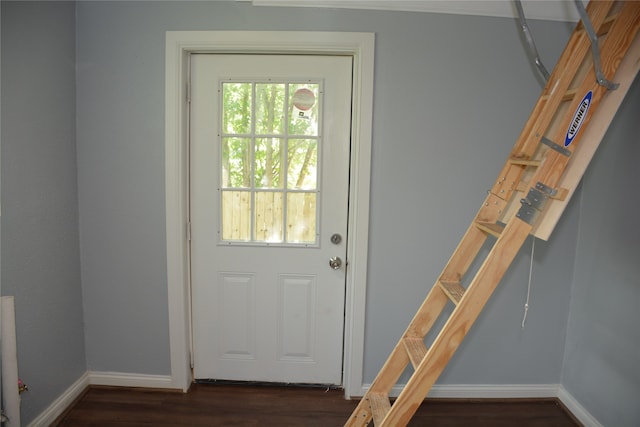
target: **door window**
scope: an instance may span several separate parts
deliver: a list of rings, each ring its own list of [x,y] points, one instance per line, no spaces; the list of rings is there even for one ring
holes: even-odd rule
[[[221,99],[221,150],[219,170],[221,174],[220,203],[220,224],[219,237],[222,244],[241,244],[311,246],[318,246],[319,179],[318,175],[321,121],[321,82],[269,81],[227,81],[220,83]]]

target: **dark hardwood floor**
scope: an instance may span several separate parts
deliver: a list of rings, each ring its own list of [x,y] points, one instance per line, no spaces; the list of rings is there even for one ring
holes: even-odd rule
[[[195,384],[188,393],[155,390],[106,387],[92,387],[53,425],[60,427],[87,427],[110,426],[123,427],[146,426],[203,426],[302,426],[342,426],[358,402],[344,399],[342,390],[328,390],[320,388],[212,384]],[[410,426],[454,427],[458,426],[525,427],[566,427],[581,426],[555,399],[479,400],[427,399],[410,422]]]

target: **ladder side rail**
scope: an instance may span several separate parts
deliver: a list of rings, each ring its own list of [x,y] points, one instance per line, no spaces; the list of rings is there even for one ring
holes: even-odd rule
[[[496,221],[504,208],[505,202],[491,194],[489,194],[476,216],[474,223],[470,225],[430,291],[425,300],[410,323],[402,338],[417,337],[424,338],[431,329],[449,298],[441,299],[442,292],[438,282],[445,281],[460,282],[484,245],[488,236],[476,227],[475,221],[483,221],[490,222]],[[430,304],[437,298],[437,310]]]
[[[439,276],[439,281],[448,281],[459,282],[463,279],[464,275],[482,247],[487,238],[486,234],[481,232],[472,224],[467,230]],[[425,331],[421,334],[424,335],[429,331]]]
[[[543,240],[548,240],[576,189],[577,184],[584,174],[600,143],[603,139],[618,108],[625,98],[636,76],[640,74],[640,37],[636,36],[626,54],[615,75],[615,80],[621,86],[614,91],[609,91],[603,97],[598,110],[598,114],[592,117],[581,138],[582,142],[579,150],[572,155],[572,159],[564,173],[558,186],[567,190],[566,197],[554,201],[541,213],[542,217],[537,223],[533,231],[535,236]]]
[[[470,329],[472,325],[510,265],[522,245],[526,240],[531,230],[530,225],[514,217],[509,223],[501,236],[495,243],[489,254],[453,313],[428,351],[425,357],[393,405],[381,425],[388,427],[396,427],[406,425],[416,411]]]
[[[513,191],[506,197],[503,190],[497,195],[492,189],[479,212],[403,336],[345,426],[366,426],[374,416],[376,425],[393,426],[406,425],[422,402],[499,283],[534,226],[539,215],[532,217],[513,216],[508,222],[468,287],[459,299],[453,302],[457,305],[428,350],[421,342],[443,310],[450,297],[440,285],[442,281],[460,281],[486,241],[487,234],[476,227],[476,221],[491,223],[499,216]],[[602,45],[602,63],[604,72],[614,75],[640,27],[640,5],[626,2],[616,16],[607,16],[613,2],[591,2],[588,9],[593,9],[593,20],[599,34],[609,31]],[[546,150],[545,156],[530,182],[532,187],[539,182],[550,188],[557,185],[569,162],[570,157],[555,150]],[[591,90],[590,111],[585,111],[582,126],[576,130],[571,143],[570,152],[578,147],[580,132],[595,113],[598,105],[606,90],[596,82],[594,69],[585,74],[580,72],[581,85],[574,93],[581,94]],[[531,122],[546,130],[554,116],[564,117],[558,127],[554,127],[554,138],[559,138],[575,119],[574,112],[585,99],[570,99],[568,112],[557,111],[559,104],[567,99],[564,93],[557,92],[558,102],[551,113],[545,113],[549,118],[545,126],[530,119],[514,150],[526,140],[526,130]],[[393,406],[388,405],[388,394],[411,361],[416,366],[414,373]],[[557,65],[553,73],[569,74],[569,85],[573,81],[585,59],[566,63],[575,74],[568,73]],[[507,162],[504,169],[515,179],[520,180],[524,167]],[[574,31],[580,46],[589,42],[579,24]],[[552,90],[551,96],[543,94],[539,103],[544,104],[540,115],[550,108],[548,101],[554,94]],[[560,62],[573,52],[567,46]],[[501,173],[498,184],[509,180]]]
[[[566,149],[563,145],[564,135],[569,125],[567,121],[563,122],[559,119],[571,120],[577,107],[583,99],[583,95],[592,87],[593,81],[598,83],[594,73],[592,57],[588,52],[578,70],[570,91],[573,96],[563,100],[562,106],[565,110],[565,114],[557,113],[540,140],[547,145],[554,145],[558,151],[564,152],[566,163],[571,159],[569,164],[562,164],[562,179],[553,185],[556,194],[548,197],[555,199],[542,213],[543,221],[548,217],[545,225],[537,224],[534,228],[534,234],[547,241],[554,225],[564,208],[578,180],[576,174],[582,176],[592,155],[583,155],[580,151],[576,157],[571,153],[576,147],[575,143]],[[603,70],[611,77],[624,62],[633,61],[629,56],[634,56],[632,48],[636,31],[630,21],[640,7],[639,3],[625,2],[617,2],[611,9],[598,31],[606,64]],[[533,175],[535,169],[523,177],[515,191],[525,195],[540,182],[546,185],[550,184]],[[585,122],[581,129],[599,141],[589,141],[587,150],[594,152],[604,133],[598,137],[596,132],[591,132]],[[597,104],[603,96],[618,98],[617,91],[606,91],[601,87],[596,87],[598,91],[594,96],[593,105]],[[519,205],[516,200],[511,199],[507,211],[507,217],[516,212]],[[610,121],[614,114],[609,110],[606,119],[597,119],[598,126]],[[616,59],[610,59],[613,51],[623,48],[624,51],[619,52]],[[576,32],[584,34],[585,30],[578,25]],[[515,167],[511,167],[510,173],[514,174]],[[558,153],[548,155],[552,158]],[[548,211],[554,212],[547,216]],[[630,78],[626,74],[623,78]]]
[[[467,271],[484,245],[487,238],[487,234],[479,230],[474,224],[478,222],[483,222],[494,223],[499,218],[506,206],[506,201],[489,192],[478,212],[449,259],[434,286],[439,288],[438,281],[453,282],[461,282]],[[419,336],[424,337],[429,331],[432,326],[417,328],[416,323],[420,323],[420,319],[415,318],[410,325],[411,336]]]
[[[401,340],[407,337],[424,337],[429,331],[449,301],[449,299],[439,287],[438,281],[433,286],[403,335],[390,354],[374,380],[344,427],[367,426],[372,417],[372,410],[369,404],[369,395],[373,393],[389,393],[410,362],[409,357]],[[486,240],[486,235],[472,225],[466,233],[441,276],[446,274],[447,268],[451,268],[451,264],[465,263],[467,269],[471,261],[467,261],[468,258],[474,258]]]
[[[382,425],[387,426],[406,425],[413,415],[426,395],[441,373],[484,306],[529,234],[535,222],[528,223],[514,218],[509,223],[496,243],[457,307],[428,351],[426,356],[384,419]],[[638,17],[631,14],[625,14],[626,19],[615,23],[605,43],[614,45],[610,49],[602,48],[607,53],[605,63],[611,68],[615,67],[615,62],[620,63],[620,58],[624,55],[625,49],[612,49],[619,47],[621,38],[628,37],[631,31],[613,31],[617,25],[631,30],[635,26],[640,25]],[[551,149],[533,179],[534,182],[543,182],[547,185],[555,185],[559,180],[570,158]],[[592,70],[585,78],[581,88],[595,92],[590,109],[594,113],[600,100],[606,89],[595,82],[595,74]],[[559,126],[561,130],[567,129],[574,117],[566,114],[564,126]],[[583,100],[575,99],[568,111],[575,111]],[[513,237],[513,224],[520,224],[519,232]],[[579,135],[575,135],[573,149],[577,147]],[[612,52],[619,52],[617,57],[613,56]],[[509,244],[501,245],[506,240]],[[499,253],[499,258],[494,255]]]
[[[510,221],[454,312],[411,379],[384,420],[383,426],[395,426],[406,425],[448,362],[495,289],[531,231],[534,225],[513,217]],[[640,7],[624,7],[603,44],[602,68],[608,75],[613,75],[640,28]],[[556,185],[568,163],[569,158],[551,149],[538,171],[534,176],[533,181]],[[607,90],[596,81],[595,71],[591,70],[585,77],[578,93],[583,93],[590,90],[594,93],[590,107],[592,115],[586,115],[584,126],[597,110],[600,101]],[[561,137],[575,118],[568,113],[559,132]],[[576,111],[582,100],[576,98],[569,109],[570,112]],[[578,148],[579,139],[581,135],[577,133],[572,143],[574,151]]]
[[[598,84],[605,87],[610,90],[614,90],[618,88],[619,85],[607,79],[604,74],[601,67],[598,33],[592,25],[589,17],[581,1],[582,0],[574,0],[577,9],[581,19],[582,24],[588,36],[591,43],[591,49],[595,74]]]
[[[584,32],[580,30],[579,22],[575,28],[547,83],[544,88],[508,158],[518,158],[529,159],[537,148],[545,131],[549,126],[559,106],[563,101],[575,75],[574,73],[565,73],[566,68],[575,69],[584,61],[590,50],[590,43]],[[498,195],[508,201],[526,169],[506,162],[491,190],[492,193]],[[587,9],[591,17],[592,23],[596,28],[600,29],[606,21],[607,16],[613,5],[613,1],[601,2],[589,2]]]
[[[602,45],[602,52],[601,56],[603,72],[609,75],[614,75],[628,49],[637,35],[640,28],[640,5],[626,2],[623,7]],[[588,73],[578,91],[579,94],[592,93],[589,108],[583,121],[575,136],[566,149],[573,152],[578,149],[581,135],[595,113],[599,104],[607,89],[597,83],[594,70],[592,68]],[[533,184],[540,182],[551,188],[555,187],[560,180],[570,158],[550,149],[544,163],[552,163],[552,166],[541,167],[534,176],[532,180]],[[565,139],[568,130],[574,120],[573,115],[567,115],[552,138],[557,143]],[[569,111],[573,112],[577,110],[584,99],[577,97],[571,104]]]
[[[587,34],[582,28],[580,21],[576,26],[547,83],[529,119],[525,125],[520,141],[516,144],[515,151],[511,154],[515,157],[530,155],[536,150],[541,138],[551,122],[556,111],[570,87],[575,73],[566,73],[566,69],[577,70],[586,56],[590,54],[591,45]],[[615,1],[593,1],[588,4],[587,8],[593,27],[599,30],[606,22]]]
[[[403,339],[409,337],[417,337],[424,338],[434,324],[449,301],[447,295],[440,289],[438,281],[436,281],[403,335],[390,354],[374,380],[344,427],[366,426],[372,418],[372,410],[369,404],[369,395],[375,393],[389,393],[408,365],[410,361],[403,344]],[[441,278],[446,277],[450,280],[460,280],[486,241],[487,235],[479,230],[472,224],[468,229],[440,276]],[[504,201],[497,199],[490,194],[476,217],[486,221],[496,220],[504,206]]]
[[[409,363],[409,356],[402,346],[402,341],[399,341],[394,348],[376,377],[344,426],[347,427],[366,427],[373,418],[373,412],[370,401],[370,396],[381,393],[387,395],[391,389],[397,382],[406,367]]]

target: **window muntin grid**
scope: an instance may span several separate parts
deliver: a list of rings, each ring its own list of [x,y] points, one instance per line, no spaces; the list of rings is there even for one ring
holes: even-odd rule
[[[220,170],[220,215],[219,240],[220,244],[302,246],[318,246],[320,189],[321,107],[321,81],[240,81],[225,80],[220,83],[221,101]]]

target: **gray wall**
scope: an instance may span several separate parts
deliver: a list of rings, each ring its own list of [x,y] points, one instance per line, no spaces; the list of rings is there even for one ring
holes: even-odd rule
[[[86,370],[169,375],[164,196],[164,39],[166,30],[290,30],[363,31],[376,33],[374,125],[365,382],[371,381],[468,226],[528,116],[540,89],[521,43],[516,23],[509,19],[414,13],[255,7],[236,2],[78,2],[75,23],[73,5],[62,3],[2,3],[2,293],[18,296],[20,371],[33,390],[23,397],[28,418],[38,413]],[[631,329],[633,309],[639,298],[632,209],[610,218],[613,203],[637,204],[629,183],[639,179],[625,150],[637,150],[638,83],[610,134],[611,142],[587,177],[582,201],[578,192],[549,242],[536,242],[531,303],[526,329],[520,329],[529,268],[528,243],[438,383],[444,384],[564,384],[592,413],[613,426],[639,418],[632,401],[618,411],[620,396],[638,396],[638,372],[630,361],[638,360],[637,332]],[[534,21],[530,24],[545,63],[551,68],[571,31],[568,24]],[[77,206],[79,205],[81,252],[78,256]],[[77,141],[78,201],[76,197],[75,137]],[[75,89],[73,83],[74,42],[77,68]],[[573,296],[568,332],[567,323],[573,282]]]
[[[640,395],[640,329],[638,325],[638,308],[640,304],[640,230],[638,226],[640,171],[637,164],[640,157],[640,78],[637,77],[584,178],[580,210],[579,238],[576,254],[575,269],[562,382],[565,388],[604,425],[620,427],[640,426],[640,408],[638,404]]]
[[[158,374],[169,374],[167,298],[165,266],[164,191],[164,36],[166,30],[303,30],[364,31],[376,33],[374,128],[365,381],[371,381],[445,263],[484,198],[530,112],[540,90],[520,42],[516,22],[509,19],[404,13],[298,8],[263,8],[232,2],[82,2],[78,4],[78,143],[83,285],[88,366],[92,370]],[[565,254],[572,254],[576,237],[576,209],[570,208],[569,219],[561,224],[558,238],[537,248],[534,287],[527,329],[520,329],[528,272],[528,254],[521,255],[457,358],[440,381],[444,383],[559,383],[572,270]],[[535,22],[534,29],[540,51],[553,64],[569,36],[567,24]]]
[[[2,216],[1,221],[2,295],[15,295],[19,370],[30,391],[22,395],[22,420],[25,425],[46,408],[86,371],[80,277],[75,132],[75,5],[71,3],[15,3],[2,1],[2,84],[1,109],[2,151],[1,178]]]
[[[401,13],[372,15],[356,28],[376,32],[376,58],[370,250],[365,361],[365,382],[372,380],[437,277],[484,199],[530,112],[540,89],[526,59],[515,22],[506,19]],[[520,324],[525,297],[529,258],[526,254],[519,256],[496,294],[438,383],[443,384],[502,384],[557,383],[561,367],[563,332],[549,326],[565,322],[570,287],[553,285],[570,282],[570,271],[551,254],[570,250],[576,229],[570,224],[561,228],[566,239],[556,239],[556,245],[538,244],[533,298],[527,328],[523,331]],[[565,24],[539,23],[534,29],[539,47],[547,59],[554,63],[567,37]]]

